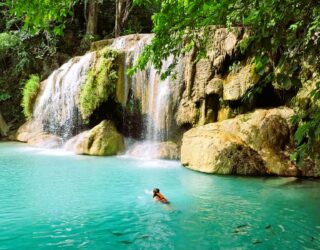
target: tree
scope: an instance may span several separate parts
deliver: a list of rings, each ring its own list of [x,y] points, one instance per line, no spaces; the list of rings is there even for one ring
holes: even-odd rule
[[[87,22],[86,31],[86,35],[95,35],[97,34],[98,22],[99,3],[98,0],[89,0],[89,6]]]
[[[116,0],[116,6],[115,25],[114,33],[115,37],[121,36],[120,35],[122,30],[125,22],[127,19],[132,9],[132,0]]]
[[[40,30],[45,30],[49,32],[53,32],[54,34],[59,35],[63,34],[63,30],[64,30],[67,19],[66,18],[73,15],[72,9],[76,1],[70,0],[49,0],[43,1],[31,0],[27,1],[21,0],[6,0],[6,3],[9,8],[11,15],[22,19],[23,23],[23,28],[29,30],[29,32],[36,33]]]

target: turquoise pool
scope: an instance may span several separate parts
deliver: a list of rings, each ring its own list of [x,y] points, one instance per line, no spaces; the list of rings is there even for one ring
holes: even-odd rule
[[[320,249],[320,181],[306,181],[298,182],[291,178],[251,178],[214,176],[193,172],[182,167],[178,162],[162,161],[147,161],[118,157],[91,157],[71,155],[58,151],[34,149],[22,144],[10,143],[0,143],[0,249],[165,249]],[[159,187],[163,194],[172,202],[170,206],[153,202],[150,191],[154,187]]]

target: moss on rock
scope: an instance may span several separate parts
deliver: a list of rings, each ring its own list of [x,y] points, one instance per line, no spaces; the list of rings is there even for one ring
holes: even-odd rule
[[[109,98],[113,99],[115,95],[116,83],[118,77],[117,74],[117,65],[115,62],[118,55],[118,52],[107,47],[103,49],[96,52],[96,59],[92,67],[88,73],[86,80],[81,90],[80,95],[80,111],[83,119],[88,119],[91,115],[103,102],[108,100]]]
[[[218,157],[216,168],[216,172],[220,174],[245,175],[266,175],[266,168],[262,159],[258,152],[249,147],[245,145],[237,144],[231,144],[230,146],[223,149],[217,157]]]
[[[118,133],[113,123],[109,121],[105,120],[99,124],[85,134],[81,136],[81,140],[77,140],[75,147],[76,149],[76,153],[81,154],[101,156],[108,156],[115,155],[120,152],[124,150],[124,140],[122,134]]]

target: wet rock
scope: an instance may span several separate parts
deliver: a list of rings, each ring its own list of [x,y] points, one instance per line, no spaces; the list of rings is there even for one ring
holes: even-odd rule
[[[174,142],[170,142],[170,141],[168,142],[163,142],[159,143],[158,150],[158,154],[157,158],[161,159],[176,160],[180,158],[180,154],[178,146]]]
[[[37,135],[30,138],[29,138],[27,143],[32,146],[44,148],[59,148],[62,146],[63,142],[62,138],[58,136],[50,134],[43,132],[39,133]]]
[[[108,156],[115,155],[124,150],[124,140],[122,134],[118,133],[113,123],[109,121],[105,120],[99,124],[92,129],[68,141],[66,147],[74,150],[77,154],[81,154],[101,156]],[[72,147],[73,142],[74,146]]]
[[[165,142],[150,142],[138,143],[131,148],[126,154],[135,157],[144,158],[159,159],[176,160],[180,158],[180,154],[178,145],[173,142],[169,141]]]

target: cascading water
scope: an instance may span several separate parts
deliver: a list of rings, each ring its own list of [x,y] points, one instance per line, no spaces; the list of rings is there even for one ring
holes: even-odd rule
[[[144,122],[144,129],[142,137],[146,140],[136,144],[127,153],[147,157],[153,157],[157,150],[158,143],[167,139],[168,135],[170,116],[171,115],[168,109],[168,104],[171,96],[170,79],[161,80],[159,74],[152,64],[148,64],[144,71],[139,71],[131,78],[125,75],[124,78],[124,87],[123,87],[125,95],[128,95],[129,86],[127,85],[130,83],[134,98],[140,100],[141,110],[145,117]],[[153,35],[140,35],[138,42],[133,41],[124,36],[114,40],[114,41],[110,47],[118,50],[122,50],[125,54],[124,67],[126,69],[130,60],[129,66],[131,66],[135,63],[146,45],[150,43]],[[163,70],[166,70],[173,60],[170,58],[163,62]]]
[[[124,111],[128,109],[135,110],[126,117],[127,112],[124,112],[122,124],[132,124],[133,129],[138,124],[138,132],[143,125],[143,132],[134,138],[142,138],[144,142],[140,142],[137,147],[133,147],[131,151],[140,151],[139,156],[148,157],[154,157],[158,149],[159,143],[165,141],[169,138],[169,134],[173,113],[171,109],[170,102],[172,95],[172,82],[170,77],[165,80],[161,80],[160,75],[152,64],[148,64],[145,70],[139,71],[132,77],[126,75],[127,68],[132,67],[136,62],[146,45],[150,43],[153,37],[153,34],[143,34],[139,35],[131,35],[114,39],[112,43],[109,47],[118,51],[123,55],[122,60],[122,64],[118,71],[121,81],[118,81],[116,89],[116,96]],[[42,83],[41,90],[35,103],[33,115],[33,119],[41,123],[45,132],[61,136],[65,140],[76,134],[81,133],[84,126],[79,109],[79,97],[82,85],[85,81],[88,71],[95,57],[95,51],[80,57],[73,58],[51,74],[47,80]],[[170,58],[163,62],[162,70],[166,70],[173,60]],[[139,119],[134,115],[139,114]]]
[[[33,115],[34,120],[40,121],[43,126],[44,131],[58,135],[65,139],[77,133],[82,126],[82,122],[77,103],[80,90],[94,57],[94,53],[88,53],[81,57],[77,57],[70,60],[52,73],[46,81],[42,83],[41,92],[35,104]]]

